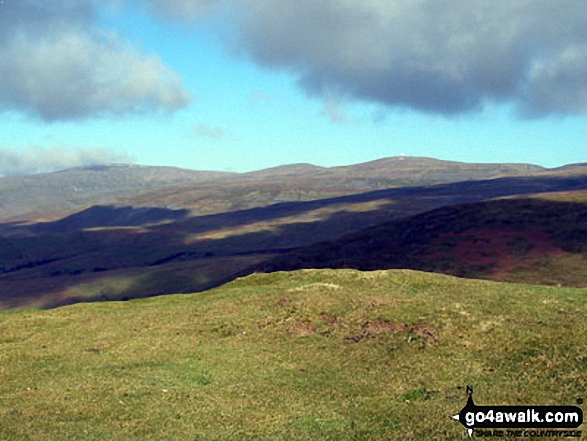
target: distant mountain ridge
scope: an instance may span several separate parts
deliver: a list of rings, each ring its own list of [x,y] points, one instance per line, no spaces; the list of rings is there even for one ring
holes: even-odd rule
[[[303,267],[356,264],[383,265],[392,262],[395,266],[442,272],[470,277],[493,277],[495,272],[515,280],[531,280],[538,274],[540,283],[550,283],[553,274],[568,274],[567,278],[554,283],[579,285],[587,274],[583,251],[574,252],[559,247],[552,240],[570,241],[531,223],[548,212],[554,229],[568,231],[568,238],[583,239],[583,192],[587,191],[587,168],[577,165],[554,170],[525,164],[467,164],[423,158],[395,157],[352,166],[325,168],[301,163],[243,174],[192,171],[170,168],[117,165],[68,170],[50,174],[0,180],[0,255],[0,310],[27,306],[44,307],[84,301],[113,300],[206,290],[254,271],[292,269],[301,261]],[[509,242],[535,245],[525,261],[489,260],[486,256],[462,253],[462,248],[449,244],[444,255],[432,249],[452,231],[458,235],[450,239],[470,243],[469,248],[483,250],[478,244],[491,244],[484,252],[517,253],[525,248],[511,248]],[[483,205],[489,198],[530,196],[550,192],[542,209],[529,210],[519,201]],[[502,215],[507,204],[508,221],[522,227],[502,231],[490,222]],[[544,253],[554,259],[537,269],[536,253]],[[470,229],[464,237],[458,236],[459,224]],[[468,212],[461,206],[476,202]],[[527,237],[525,229],[537,233]],[[491,234],[502,237],[493,241]],[[567,212],[561,221],[556,217]]]
[[[243,176],[257,178],[267,177],[271,178],[276,177],[295,176],[304,175],[312,173],[320,173],[329,169],[326,167],[317,166],[309,163],[296,163],[298,164],[293,164],[278,166],[260,170],[245,173],[241,175]]]
[[[110,204],[135,205],[176,209],[189,208],[190,201],[194,201],[193,208],[201,210],[204,204],[204,214],[261,206],[281,201],[310,200],[400,186],[425,185],[513,176],[532,176],[547,173],[567,173],[573,170],[582,170],[580,165],[571,165],[551,170],[531,164],[472,164],[428,158],[397,156],[348,166],[322,167],[310,164],[291,164],[245,173],[188,170],[172,167],[157,167],[121,164],[84,167],[43,174],[0,178],[0,219],[11,220],[49,218],[59,213],[96,204]],[[211,201],[209,194],[218,193]],[[235,201],[235,204],[224,204],[228,200]],[[207,200],[202,204],[197,201],[203,198]]]
[[[345,166],[322,167],[311,164],[297,164],[285,165],[247,173],[242,176],[254,178],[262,177],[266,178],[302,175],[303,176],[311,174],[319,178],[345,177],[347,178],[356,177],[385,178],[398,180],[415,178],[420,179],[420,184],[427,182],[433,183],[456,182],[452,179],[461,180],[476,180],[507,176],[521,176],[543,172],[549,169],[536,165],[520,163],[467,163],[423,157],[396,156]]]
[[[49,216],[86,204],[111,203],[116,202],[118,196],[131,194],[148,189],[206,182],[226,178],[232,173],[188,170],[171,167],[153,167],[133,165],[111,165],[77,168],[42,174],[0,178],[0,218],[8,219],[22,217],[35,218]]]

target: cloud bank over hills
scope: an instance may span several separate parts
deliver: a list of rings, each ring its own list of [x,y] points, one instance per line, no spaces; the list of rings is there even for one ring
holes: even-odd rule
[[[14,176],[25,175],[43,172],[49,172],[71,168],[92,166],[116,163],[128,163],[133,161],[128,155],[117,154],[104,149],[76,149],[74,150],[62,148],[43,148],[36,146],[32,146],[25,150],[16,150],[0,148],[0,176]]]

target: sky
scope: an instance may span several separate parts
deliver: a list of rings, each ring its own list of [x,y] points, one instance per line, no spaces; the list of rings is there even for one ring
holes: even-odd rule
[[[229,0],[0,0],[0,175],[9,176],[100,164],[121,163],[241,172],[294,163],[311,163],[323,166],[348,165],[397,155],[422,156],[465,162],[520,162],[552,167],[587,161],[587,17],[582,0],[518,0],[514,2],[479,0]]]

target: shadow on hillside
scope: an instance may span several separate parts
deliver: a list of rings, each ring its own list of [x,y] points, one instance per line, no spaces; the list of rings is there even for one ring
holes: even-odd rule
[[[293,202],[228,213],[188,218],[188,210],[93,207],[57,222],[15,228],[27,234],[6,236],[0,239],[0,302],[10,299],[12,307],[26,306],[43,294],[56,297],[51,306],[80,301],[130,298],[206,290],[255,271],[285,269],[297,267],[318,267],[322,264],[312,258],[316,248],[298,249],[337,238],[379,225],[449,205],[476,202],[495,197],[543,192],[587,189],[587,177],[564,178],[509,178],[420,187],[398,188],[308,202]],[[420,230],[414,228],[414,219],[409,219],[395,227],[395,236],[380,230],[380,235],[386,235],[386,248],[395,247],[393,237],[408,245],[406,231],[414,238],[426,231],[427,222],[420,220]],[[125,292],[117,291],[115,296],[109,295],[107,282],[122,272],[132,272]],[[76,294],[76,286],[87,281],[98,284],[104,281],[105,290],[94,297]],[[85,227],[136,226],[165,220],[173,222],[136,229],[82,231]],[[361,248],[358,238],[354,257],[360,256],[375,243],[374,251],[381,248],[380,237],[370,237],[369,246]],[[288,263],[263,265],[264,261],[280,256],[287,260],[289,254],[306,266]],[[367,211],[356,211],[352,204],[380,201]],[[562,203],[546,202],[557,213],[561,212]],[[313,219],[308,213],[326,208],[330,209]],[[338,249],[327,251],[334,256],[346,248],[344,242]],[[360,269],[378,269],[379,259],[373,256],[374,266]],[[447,229],[452,228],[450,222],[443,221]],[[540,210],[534,214],[540,218]]]
[[[297,216],[309,212],[339,205],[356,204],[385,200],[394,206],[387,206],[380,211],[389,213],[389,218],[397,218],[414,214],[447,205],[482,201],[490,198],[546,192],[579,190],[587,189],[587,176],[565,177],[532,177],[504,178],[481,181],[470,181],[448,184],[425,186],[394,188],[338,197],[302,202],[285,202],[263,207],[190,218],[177,224],[176,228],[186,228],[193,233],[202,233],[223,228],[240,226],[244,224],[267,221],[290,216]],[[155,228],[166,229],[167,225]],[[356,213],[357,217],[362,213]]]
[[[276,257],[251,269],[260,272],[290,271],[309,268],[354,269],[367,271],[391,269],[409,269],[441,273],[470,278],[483,278],[531,283],[576,286],[587,286],[587,203],[567,202],[526,198],[515,198],[444,207],[405,219],[401,219],[373,227],[332,240],[299,248],[286,255]]]
[[[191,212],[186,209],[181,209],[175,210],[157,207],[135,207],[93,206],[86,209],[54,222],[48,222],[38,223],[28,227],[28,229],[36,233],[55,233],[92,228],[121,226],[126,227],[154,224],[165,221],[176,221],[187,218]]]
[[[301,202],[285,202],[262,207],[203,216],[189,217],[190,211],[183,209],[175,210],[157,207],[130,207],[94,206],[57,221],[40,223],[27,226],[11,225],[12,230],[25,230],[36,233],[70,232],[79,229],[120,226],[138,226],[159,223],[165,221],[174,221],[173,229],[187,230],[192,233],[198,233],[287,217],[340,205],[366,203],[382,200],[388,200],[394,204],[401,203],[397,210],[391,215],[395,218],[451,204],[473,202],[504,196],[529,194],[533,193],[587,189],[587,176],[573,176],[571,177],[518,177],[425,186],[404,187],[373,191],[352,195]],[[150,227],[154,230],[171,228],[167,225]]]

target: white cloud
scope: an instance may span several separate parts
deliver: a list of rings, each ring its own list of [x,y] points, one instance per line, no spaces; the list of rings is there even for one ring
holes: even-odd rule
[[[335,94],[326,92],[323,105],[322,114],[327,115],[332,123],[339,124],[346,123],[350,121],[349,115],[343,105],[341,98]]]
[[[274,98],[272,95],[265,92],[258,90],[254,90],[249,96],[248,101],[249,105],[253,107],[257,105],[262,102],[270,101]]]
[[[221,0],[156,0],[144,1],[130,0],[138,5],[156,15],[163,16],[167,18],[189,22],[194,19],[207,15],[212,11],[218,9],[221,3],[225,3]]]
[[[70,168],[133,162],[127,155],[117,154],[113,153],[105,149],[94,149],[88,148],[84,149],[48,148],[44,148],[37,146],[31,146],[25,150],[5,149],[0,148],[0,176],[12,176],[55,171]]]
[[[146,56],[111,34],[107,34],[99,30],[96,24],[96,3],[89,1],[65,1],[45,3],[31,0],[22,0],[20,4],[3,4],[3,12],[7,12],[0,21],[0,109],[21,111],[48,121],[80,119],[98,116],[115,116],[131,113],[152,113],[160,111],[172,112],[187,106],[193,97],[184,87],[180,76],[170,68],[156,55]]]

